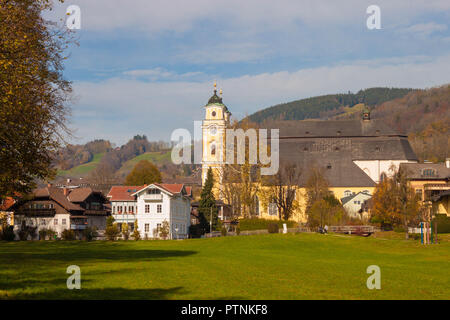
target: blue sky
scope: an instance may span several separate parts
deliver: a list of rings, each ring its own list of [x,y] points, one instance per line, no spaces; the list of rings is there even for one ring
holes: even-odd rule
[[[177,0],[173,1],[151,0],[72,0],[59,5],[47,16],[52,19],[63,19],[66,8],[73,3],[81,8],[81,30],[76,31],[80,46],[70,48],[70,57],[67,61],[65,77],[73,81],[74,95],[71,124],[75,136],[71,143],[81,143],[100,138],[108,139],[119,145],[125,143],[135,134],[146,134],[150,140],[160,139],[168,141],[173,130],[177,128],[193,129],[193,121],[202,119],[203,106],[211,95],[214,79],[224,91],[224,101],[237,119],[274,104],[322,94],[352,91],[374,86],[385,86],[425,88],[450,83],[450,0],[375,1],[353,0],[343,1],[257,0],[235,1]],[[377,4],[381,10],[381,30],[369,30],[366,26],[367,6]]]

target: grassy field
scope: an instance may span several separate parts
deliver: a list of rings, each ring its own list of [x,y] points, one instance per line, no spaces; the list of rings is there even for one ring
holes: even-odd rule
[[[148,152],[140,155],[132,159],[125,162],[120,169],[119,168],[118,174],[124,176],[131,172],[131,171],[138,162],[142,160],[147,160],[155,164],[156,165],[158,165],[171,162],[171,152],[167,151],[168,152]]]
[[[59,170],[57,174],[60,176],[72,176],[70,177],[79,176],[83,176],[87,174],[94,169],[95,169],[98,164],[104,155],[106,153],[97,153],[99,154],[94,154],[92,161],[89,162],[78,166],[76,166],[68,170]]]
[[[182,241],[96,242],[28,242],[0,243],[0,299],[23,299],[450,299],[450,241],[444,241],[440,244],[426,247],[420,245],[418,241],[380,238],[364,238],[355,236],[306,234],[269,234],[267,235],[196,239]],[[66,285],[66,267],[73,264],[81,266],[81,290],[67,290]],[[370,265],[378,265],[381,269],[381,290],[368,290],[366,286],[367,275],[366,268]]]

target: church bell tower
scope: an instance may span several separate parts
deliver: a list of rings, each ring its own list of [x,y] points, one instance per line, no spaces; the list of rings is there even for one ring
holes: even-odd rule
[[[202,185],[204,185],[208,170],[211,166],[214,175],[215,181],[220,183],[221,177],[222,167],[225,160],[226,129],[229,127],[231,114],[223,103],[222,98],[222,89],[217,96],[217,84],[214,82],[214,93],[205,106],[205,116],[202,125]]]

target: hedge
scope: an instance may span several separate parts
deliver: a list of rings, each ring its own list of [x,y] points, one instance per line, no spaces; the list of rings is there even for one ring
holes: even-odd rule
[[[248,219],[240,219],[239,221],[239,225],[240,231],[262,230],[267,230],[270,223],[276,223],[279,227],[281,229],[283,228],[283,224],[286,223],[287,224],[287,228],[293,228],[297,226],[297,222],[293,221],[286,221],[274,220],[255,218],[250,218]]]

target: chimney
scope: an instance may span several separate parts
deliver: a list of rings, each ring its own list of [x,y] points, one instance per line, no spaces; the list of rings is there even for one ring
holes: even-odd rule
[[[64,196],[66,196],[67,197],[69,193],[69,189],[65,187],[63,189]]]
[[[450,169],[450,158],[446,158],[445,165],[446,163],[446,168]]]
[[[51,188],[53,185],[50,183],[48,183],[47,186],[49,188]]]

